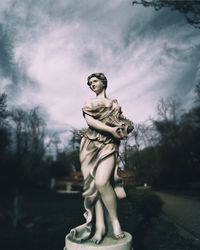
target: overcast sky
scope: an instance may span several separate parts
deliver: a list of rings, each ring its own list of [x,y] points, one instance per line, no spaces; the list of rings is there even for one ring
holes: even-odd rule
[[[1,38],[0,47],[0,91],[8,93],[8,101],[10,106],[30,108],[40,105],[46,114],[48,128],[53,129],[65,130],[70,126],[77,128],[81,128],[86,126],[81,109],[87,99],[94,96],[86,84],[86,77],[93,72],[104,72],[108,79],[108,87],[107,92],[109,97],[118,99],[126,116],[135,122],[142,122],[150,116],[155,116],[155,107],[159,99],[174,95],[182,99],[185,106],[190,105],[193,95],[193,88],[200,78],[200,31],[187,23],[183,15],[177,12],[166,9],[159,11],[141,6],[132,6],[132,1],[126,0],[40,0],[2,0],[0,7]],[[8,51],[11,46],[12,54]]]

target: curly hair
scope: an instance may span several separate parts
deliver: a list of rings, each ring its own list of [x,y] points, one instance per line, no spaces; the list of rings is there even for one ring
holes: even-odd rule
[[[89,80],[93,77],[95,77],[102,81],[103,84],[106,90],[107,86],[107,80],[106,76],[102,73],[92,73],[92,74],[88,76],[87,80],[87,84],[90,86]]]

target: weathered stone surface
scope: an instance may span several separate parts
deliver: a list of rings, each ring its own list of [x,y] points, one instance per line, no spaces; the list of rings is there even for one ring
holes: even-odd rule
[[[98,245],[95,244],[89,241],[88,241],[81,243],[75,243],[68,239],[68,234],[66,237],[65,246],[64,250],[133,250],[132,247],[132,237],[129,233],[125,232],[125,237],[121,239],[115,239],[111,237],[105,237],[103,241]]]

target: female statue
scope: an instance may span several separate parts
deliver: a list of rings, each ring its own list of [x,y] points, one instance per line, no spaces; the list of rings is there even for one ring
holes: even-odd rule
[[[116,188],[117,184],[116,180],[118,180],[116,173],[119,144],[122,139],[126,138],[128,134],[133,130],[133,123],[129,120],[122,116],[121,108],[116,100],[112,100],[106,97],[107,79],[103,73],[93,73],[88,78],[87,83],[92,91],[96,93],[96,98],[88,100],[83,108],[83,114],[89,127],[84,134],[80,146],[80,158],[81,168],[84,179],[84,192],[83,192],[85,212],[84,215],[86,222],[70,231],[70,238],[78,243],[91,238],[94,243],[99,244],[106,234],[105,209],[107,210],[112,228],[113,236],[117,239],[123,238],[125,235],[121,228],[117,214],[116,196],[119,196]]]

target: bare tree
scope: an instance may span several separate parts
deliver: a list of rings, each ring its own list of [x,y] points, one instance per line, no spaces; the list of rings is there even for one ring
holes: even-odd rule
[[[200,103],[200,81],[195,87],[195,91],[196,95],[195,100],[196,102]]]
[[[9,113],[7,109],[7,95],[4,93],[0,95],[0,153],[1,153],[0,157],[1,157],[3,152],[7,149],[9,144],[10,144],[9,127],[9,125],[7,119],[9,115]]]
[[[157,138],[156,132],[151,119],[149,119],[143,123],[139,123],[134,125],[134,130],[131,134],[131,136],[133,139],[135,144],[135,148],[139,151],[139,150],[144,148],[153,146],[156,144]]]
[[[176,123],[178,118],[178,114],[180,103],[173,97],[169,97],[165,99],[161,98],[158,103],[156,109],[157,109],[157,113],[159,117],[160,118],[165,121],[171,121],[175,123]]]
[[[74,151],[75,149],[76,151],[78,147],[79,148],[80,143],[81,139],[81,130],[73,129],[71,131],[70,129],[71,135],[71,137],[69,141],[69,147]]]
[[[120,150],[119,157],[122,164],[122,168],[124,169],[127,169],[129,167],[128,156],[129,147],[131,147],[128,144],[128,139],[121,141]]]
[[[171,9],[171,10],[175,10],[180,12],[183,13],[186,19],[192,26],[196,28],[200,28],[200,1],[198,0],[135,0],[131,3],[134,5],[139,4],[144,6],[145,7],[152,7],[157,11],[165,7],[167,7]]]
[[[19,109],[13,109],[11,113],[12,120],[14,123],[15,130],[16,136],[16,152],[18,156],[21,154],[23,150],[22,141],[25,140],[25,145],[24,149],[27,150],[28,148],[28,144],[27,140],[28,140],[27,136],[23,136],[28,132],[28,114],[24,110],[17,108]]]
[[[5,121],[8,116],[7,105],[7,95],[4,93],[0,95],[0,128],[1,128],[5,125]]]
[[[43,154],[44,148],[44,138],[45,132],[44,134],[45,128],[45,124],[44,120],[39,113],[39,107],[36,107],[31,110],[29,114],[30,133],[31,139],[31,151],[38,154]]]
[[[39,108],[37,107],[29,111],[25,111],[21,108],[13,109],[11,113],[12,120],[14,123],[16,134],[16,149],[17,155],[19,155],[23,152],[28,152],[28,151],[42,155],[44,152],[44,139],[45,123],[43,119],[39,113]]]
[[[61,142],[61,141],[57,135],[55,135],[51,138],[50,143],[54,145],[56,152],[56,161],[58,159],[59,151],[59,147],[58,146]]]

